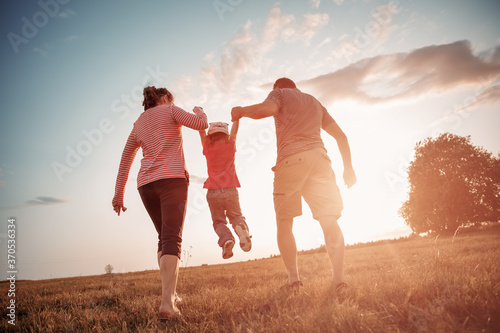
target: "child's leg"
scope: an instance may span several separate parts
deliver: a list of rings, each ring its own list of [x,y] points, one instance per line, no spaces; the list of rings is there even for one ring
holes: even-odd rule
[[[227,198],[226,196],[226,213],[229,220],[232,226],[239,238],[240,242],[240,247],[246,252],[250,251],[251,247],[251,237],[249,234],[249,229],[244,216],[242,214],[240,205],[238,192],[236,188],[226,189]]]
[[[248,228],[245,218],[242,214],[240,205],[238,192],[236,188],[228,188],[230,189],[225,189],[226,193],[226,197],[225,204],[227,217],[232,225],[233,229],[239,224],[243,224],[244,226]]]
[[[226,214],[225,213],[226,208],[225,206],[223,193],[217,189],[209,189],[207,192],[207,200],[210,210],[212,218],[214,231],[216,232],[219,237],[218,244],[221,248],[228,240],[232,240],[234,243],[234,238],[230,230],[227,226]]]

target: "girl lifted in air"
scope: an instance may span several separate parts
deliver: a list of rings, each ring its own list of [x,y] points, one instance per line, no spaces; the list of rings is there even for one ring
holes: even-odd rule
[[[236,136],[238,131],[239,121],[232,123],[231,133],[228,132],[228,123],[218,122],[210,123],[208,130],[208,136],[204,129],[199,131],[203,148],[203,152],[207,161],[208,177],[203,186],[207,189],[207,200],[211,213],[214,229],[219,237],[218,244],[222,249],[222,257],[227,260],[233,256],[232,250],[235,243],[235,239],[231,231],[227,226],[227,218],[238,236],[241,249],[246,252],[250,251],[252,245],[248,227],[240,207],[239,198],[237,189],[240,185],[235,168]]]

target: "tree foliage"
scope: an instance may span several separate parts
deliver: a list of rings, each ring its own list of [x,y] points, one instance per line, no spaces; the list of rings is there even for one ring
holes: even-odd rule
[[[113,271],[114,267],[110,264],[109,264],[105,266],[105,270],[106,274],[111,274]]]
[[[500,215],[500,158],[492,155],[481,147],[477,147],[471,144],[470,137],[463,137],[448,133],[445,133],[436,138],[428,138],[417,143],[415,150],[415,158],[410,164],[408,170],[408,178],[410,186],[408,200],[404,202],[399,212],[414,232],[421,233],[429,231],[451,233],[461,226],[477,224],[483,222],[498,222]]]

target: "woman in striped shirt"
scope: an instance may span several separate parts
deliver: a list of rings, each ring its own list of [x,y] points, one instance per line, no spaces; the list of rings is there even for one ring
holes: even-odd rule
[[[189,177],[186,169],[182,141],[181,128],[185,126],[195,130],[205,130],[208,126],[207,117],[201,108],[194,107],[193,113],[189,113],[174,105],[174,99],[171,93],[165,88],[157,88],[153,86],[145,88],[143,92],[144,98],[143,105],[145,110],[136,121],[126,143],[121,160],[115,188],[115,195],[112,202],[114,210],[120,215],[121,211],[126,211],[123,201],[125,188],[130,169],[138,149],[142,147],[143,155],[137,181],[138,190],[145,207],[153,222],[158,233],[158,255],[162,285],[162,297],[159,312],[160,319],[181,315],[175,304],[176,297],[175,293],[181,249],[182,232],[186,208]]]

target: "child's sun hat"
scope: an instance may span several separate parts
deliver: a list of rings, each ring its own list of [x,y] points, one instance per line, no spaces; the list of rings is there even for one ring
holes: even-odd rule
[[[220,132],[229,135],[228,126],[228,124],[223,122],[214,122],[209,124],[208,135],[209,135]]]

